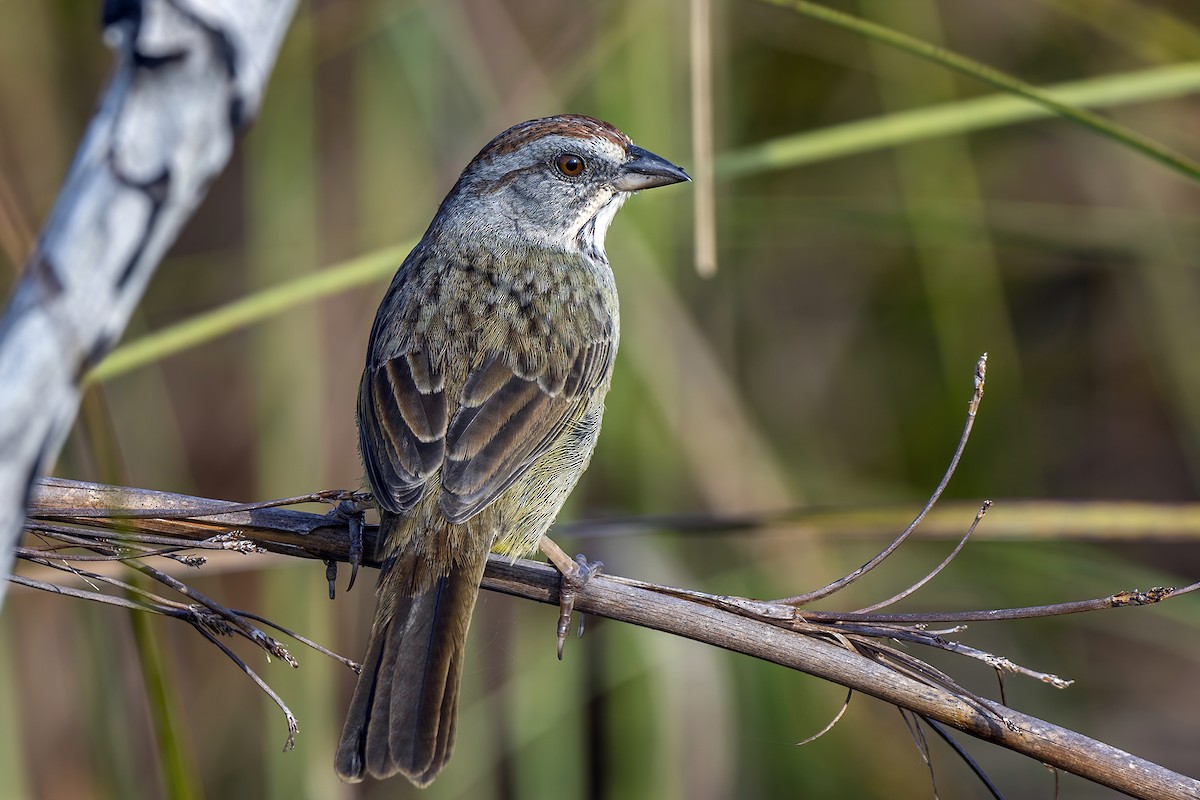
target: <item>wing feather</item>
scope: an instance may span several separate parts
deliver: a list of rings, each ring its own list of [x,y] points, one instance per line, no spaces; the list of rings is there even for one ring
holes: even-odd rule
[[[453,522],[465,521],[492,502],[557,441],[571,423],[579,420],[595,392],[608,380],[612,364],[612,342],[601,339],[577,350],[560,392],[548,394],[541,377],[521,378],[499,358],[488,359],[468,380],[463,402],[448,427],[440,504],[444,515]]]
[[[359,437],[369,480],[378,505],[392,513],[403,514],[412,509],[424,494],[426,481],[443,462],[447,424],[447,412],[444,388],[434,372],[426,355],[415,352],[396,357],[364,373],[359,396]]]
[[[380,507],[393,514],[408,514],[424,496],[429,479],[441,470],[440,508],[445,517],[456,524],[465,521],[490,504],[558,441],[572,423],[580,420],[596,392],[607,385],[615,355],[614,334],[604,332],[575,348],[566,360],[531,371],[528,364],[540,361],[497,351],[486,355],[458,386],[448,383],[429,353],[417,349],[394,354],[388,360],[367,367],[359,392],[359,436],[368,479]]]

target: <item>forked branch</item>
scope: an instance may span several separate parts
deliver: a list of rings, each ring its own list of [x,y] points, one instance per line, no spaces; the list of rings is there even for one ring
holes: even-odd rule
[[[917,642],[980,658],[997,667],[1057,683],[1056,677],[1016,667],[1006,660],[944,639],[945,634],[924,630],[921,623],[1024,616],[1030,609],[910,615],[902,614],[810,612],[788,604],[706,594],[600,574],[578,591],[577,610],[689,638],[812,674],[1139,798],[1199,798],[1200,782],[1113,747],[971,693],[915,657],[887,645],[888,639]],[[325,516],[283,509],[253,507],[185,496],[53,479],[41,482],[34,496],[30,528],[47,537],[70,530],[75,540],[93,537],[94,549],[116,551],[132,543],[175,549],[201,542],[229,545],[253,558],[253,551],[238,542],[252,542],[256,548],[337,563],[349,560],[348,520],[339,515]],[[549,604],[558,603],[559,573],[548,565],[491,556],[483,582],[484,588]],[[1198,587],[1118,593],[1104,599],[1057,607],[1061,613],[1157,602]],[[182,617],[181,608],[80,590],[67,591]],[[52,564],[64,555],[59,549],[35,557],[42,564]],[[364,551],[372,553],[374,528],[367,525]],[[1037,607],[1040,614],[1052,613],[1056,607]],[[342,495],[328,492],[323,499],[334,500]],[[142,551],[124,557],[144,558]]]
[[[945,638],[962,627],[932,632],[925,625],[1049,615],[1153,603],[1200,588],[1200,583],[1177,590],[1165,588],[1118,593],[1107,598],[1053,606],[929,614],[891,614],[878,611],[916,591],[946,567],[963,547],[991,504],[986,501],[955,548],[939,565],[905,591],[855,612],[805,611],[801,605],[833,594],[877,567],[909,537],[943,493],[964,451],[983,395],[987,354],[977,362],[966,422],[947,471],[923,509],[900,535],[860,568],[814,592],[772,602],[716,595],[598,574],[576,592],[576,609],[674,634],[797,669],[894,704],[904,712],[924,753],[924,736],[915,720],[923,720],[941,737],[948,738],[942,723],[1139,798],[1200,798],[1200,783],[1097,741],[1014,710],[968,690],[944,672],[893,643],[919,644],[984,661],[1002,677],[1008,672],[1064,688],[1071,682]],[[358,493],[337,491],[256,504],[237,504],[165,493],[47,479],[34,494],[28,528],[44,545],[19,549],[21,559],[96,582],[131,590],[131,599],[16,577],[18,583],[184,619],[222,649],[283,709],[288,721],[290,747],[297,722],[280,698],[216,637],[237,634],[295,665],[288,650],[252,623],[266,621],[254,615],[226,608],[143,561],[158,555],[196,565],[204,559],[178,553],[194,547],[232,549],[249,555],[264,550],[324,560],[331,597],[339,561],[358,565],[364,552],[373,552],[374,531],[361,520],[368,498]],[[491,555],[482,587],[545,603],[558,604],[561,574],[550,566]],[[192,601],[179,604],[79,567],[97,560],[123,562]],[[332,503],[337,509],[324,517],[276,507],[284,504],[315,501]],[[989,792],[996,788],[982,775]]]

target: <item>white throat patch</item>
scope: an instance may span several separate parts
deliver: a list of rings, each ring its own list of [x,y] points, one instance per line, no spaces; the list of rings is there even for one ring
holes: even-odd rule
[[[577,242],[583,253],[593,260],[599,262],[607,262],[605,251],[605,238],[608,230],[616,214],[630,194],[626,192],[616,192],[582,227],[577,235]]]

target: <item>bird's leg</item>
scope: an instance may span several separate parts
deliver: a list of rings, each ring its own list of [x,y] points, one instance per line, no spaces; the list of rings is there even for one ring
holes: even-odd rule
[[[604,564],[598,561],[590,562],[581,554],[572,559],[548,536],[543,535],[539,542],[539,548],[562,575],[559,589],[560,605],[560,614],[557,626],[557,658],[562,661],[564,645],[570,626],[571,617],[577,592],[584,586],[591,577],[602,570]],[[583,623],[581,618],[579,630],[581,636],[583,631]]]
[[[350,591],[354,585],[361,561],[363,549],[364,513],[372,505],[357,497],[341,500],[329,515],[338,517],[346,520],[348,527],[350,539],[348,551],[349,562],[351,566],[351,576],[345,591]],[[330,580],[331,599],[333,594],[333,582],[336,577],[336,565]]]

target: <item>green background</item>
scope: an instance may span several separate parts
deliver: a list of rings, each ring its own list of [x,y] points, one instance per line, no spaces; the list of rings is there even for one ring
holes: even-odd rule
[[[990,352],[988,393],[940,526],[824,608],[857,608],[909,585],[941,559],[984,497],[998,500],[974,543],[904,609],[951,609],[1043,604],[1197,579],[1200,555],[1194,536],[1150,536],[1135,524],[1100,543],[1081,542],[1052,520],[1018,531],[1004,516],[1008,498],[1196,502],[1200,477],[1200,187],[1175,171],[1062,118],[1029,118],[1024,102],[972,106],[995,89],[784,7],[714,1],[710,58],[718,275],[706,280],[694,271],[695,185],[647,193],[628,203],[607,238],[622,297],[623,340],[599,451],[563,517],[758,515],[784,510],[888,510],[895,531],[937,484],[961,427],[976,357]],[[607,118],[645,147],[696,172],[688,3],[683,0],[376,2],[305,2],[283,48],[261,115],[160,270],[126,334],[126,343],[246,297],[285,306],[274,315],[94,383],[55,474],[244,501],[362,485],[354,429],[355,393],[370,323],[388,276],[466,162],[493,134],[522,119],[567,111]],[[485,594],[473,627],[455,759],[424,797],[521,798],[932,797],[927,769],[895,709],[859,696],[831,734],[797,749],[838,711],[845,691],[796,672],[624,625],[599,620],[555,662],[552,609]],[[415,797],[405,781],[350,787],[336,781],[331,758],[354,675],[301,649],[299,671],[234,644],[300,717],[296,751],[283,754],[283,716],[224,656],[183,625],[14,589],[0,621],[0,797]],[[966,55],[1040,87],[1075,82],[1114,120],[1194,156],[1200,107],[1200,8],[1191,0],[854,0],[828,4]],[[1078,682],[1066,691],[1009,677],[1009,704],[1196,776],[1200,615],[1190,596],[1159,607],[972,627],[959,640]],[[51,205],[112,61],[99,36],[96,4],[10,0],[0,4],[0,287],[12,284]],[[622,575],[719,593],[769,598],[802,592],[858,566],[888,538],[878,525],[798,520],[706,534],[664,524],[570,528],[558,538]],[[252,609],[352,657],[361,656],[372,607],[371,576],[330,604],[320,564],[235,555],[188,575],[196,587],[230,606]],[[1010,797],[1053,797],[1053,776],[1037,762],[970,740],[964,743]],[[930,746],[942,797],[983,797],[985,793],[945,746]],[[317,274],[355,285],[314,302],[287,304],[289,282]],[[996,696],[995,677],[979,663],[928,655],[972,689]],[[1064,775],[1063,798],[1115,797],[1114,793]],[[383,250],[353,281],[338,265]],[[929,118],[902,114],[942,104],[958,123]]]

